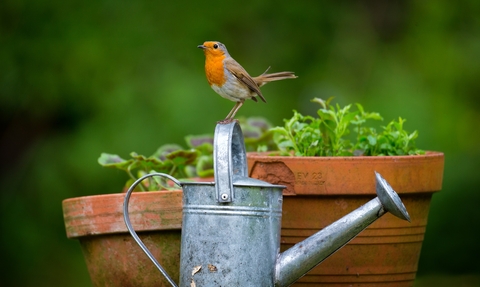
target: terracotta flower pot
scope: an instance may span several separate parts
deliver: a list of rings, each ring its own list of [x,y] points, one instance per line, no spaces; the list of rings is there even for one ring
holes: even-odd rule
[[[281,235],[282,251],[332,223],[365,203],[376,196],[374,171],[379,172],[400,196],[410,214],[411,222],[402,221],[388,213],[370,226],[344,247],[323,262],[292,286],[313,286],[317,284],[324,286],[413,286],[427,221],[430,202],[433,193],[441,190],[444,164],[444,154],[437,152],[427,152],[427,155],[415,156],[341,157],[293,157],[269,156],[265,153],[248,153],[247,157],[250,177],[260,179],[271,183],[285,185]]]
[[[124,222],[122,209],[125,193],[114,194],[80,197],[63,200],[64,220],[68,238],[79,239],[93,286],[170,286],[163,276],[135,242],[129,233]],[[153,191],[151,192],[136,192],[131,195],[129,206],[130,218],[133,226],[142,240],[172,278],[178,282],[179,274],[180,247],[182,212],[182,191]]]

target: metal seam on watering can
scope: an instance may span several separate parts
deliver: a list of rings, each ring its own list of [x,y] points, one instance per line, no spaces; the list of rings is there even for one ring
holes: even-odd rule
[[[190,205],[187,213],[192,213],[192,214],[205,212],[207,210],[209,213],[223,215],[239,215],[258,216],[262,217],[268,214],[272,214],[281,215],[281,209],[277,209],[273,210],[270,208],[253,208],[245,207],[243,208],[239,206],[231,207],[232,208],[225,207],[219,208],[216,206],[211,205],[207,206],[203,205],[200,206]]]

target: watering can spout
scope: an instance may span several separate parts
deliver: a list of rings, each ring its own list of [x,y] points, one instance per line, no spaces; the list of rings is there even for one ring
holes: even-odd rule
[[[357,235],[376,220],[388,212],[402,219],[410,221],[410,218],[405,207],[396,193],[379,173],[375,173],[376,179],[376,187],[377,197],[303,241],[298,243],[278,256],[275,268],[275,286],[281,287],[285,286],[289,286],[309,271],[349,242]]]

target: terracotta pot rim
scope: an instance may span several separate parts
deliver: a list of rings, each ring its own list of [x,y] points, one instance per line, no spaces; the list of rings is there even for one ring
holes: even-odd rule
[[[78,197],[66,199],[62,202],[64,221],[68,238],[76,238],[84,236],[113,234],[120,233],[128,233],[123,217],[123,204],[126,193],[113,193]],[[176,230],[181,228],[182,210],[182,190],[175,190],[169,191],[165,190],[163,191],[139,192],[134,192],[130,198],[129,207],[130,220],[134,228],[138,232],[164,230]]]
[[[110,197],[115,198],[120,196],[121,197],[125,197],[126,192],[123,192],[119,193],[111,193],[101,194],[91,195],[76,197],[68,198],[63,200],[62,203],[65,202],[82,200],[98,198],[108,198]],[[132,196],[142,197],[145,196],[147,197],[156,194],[162,194],[174,192],[182,192],[182,190],[160,190],[156,191],[136,191],[132,193]]]
[[[425,155],[395,156],[371,156],[327,157],[272,156],[267,152],[247,152],[247,158],[249,169],[249,176],[275,184],[280,184],[288,187],[284,191],[284,195],[356,195],[360,194],[369,195],[376,195],[375,182],[375,172],[380,173],[390,184],[397,193],[433,193],[441,190],[443,177],[444,161],[444,156],[443,152],[427,151]]]
[[[274,155],[274,152],[270,152],[247,152],[247,157],[253,157],[251,158],[261,157],[284,160],[287,159],[299,158],[312,160],[325,161],[334,161],[336,160],[341,161],[352,160],[350,161],[361,160],[367,160],[365,159],[374,160],[378,160],[382,161],[387,160],[391,160],[395,161],[416,158],[416,159],[425,158],[438,158],[444,157],[444,153],[436,151],[425,151],[425,155],[420,155],[386,156],[286,156]]]

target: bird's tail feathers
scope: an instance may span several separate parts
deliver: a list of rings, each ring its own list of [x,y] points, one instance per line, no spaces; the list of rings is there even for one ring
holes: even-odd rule
[[[294,72],[290,72],[288,71],[272,73],[267,74],[267,73],[270,68],[270,66],[264,73],[258,76],[253,78],[259,87],[269,82],[281,80],[286,79],[293,79],[298,77],[296,76],[295,76]]]

